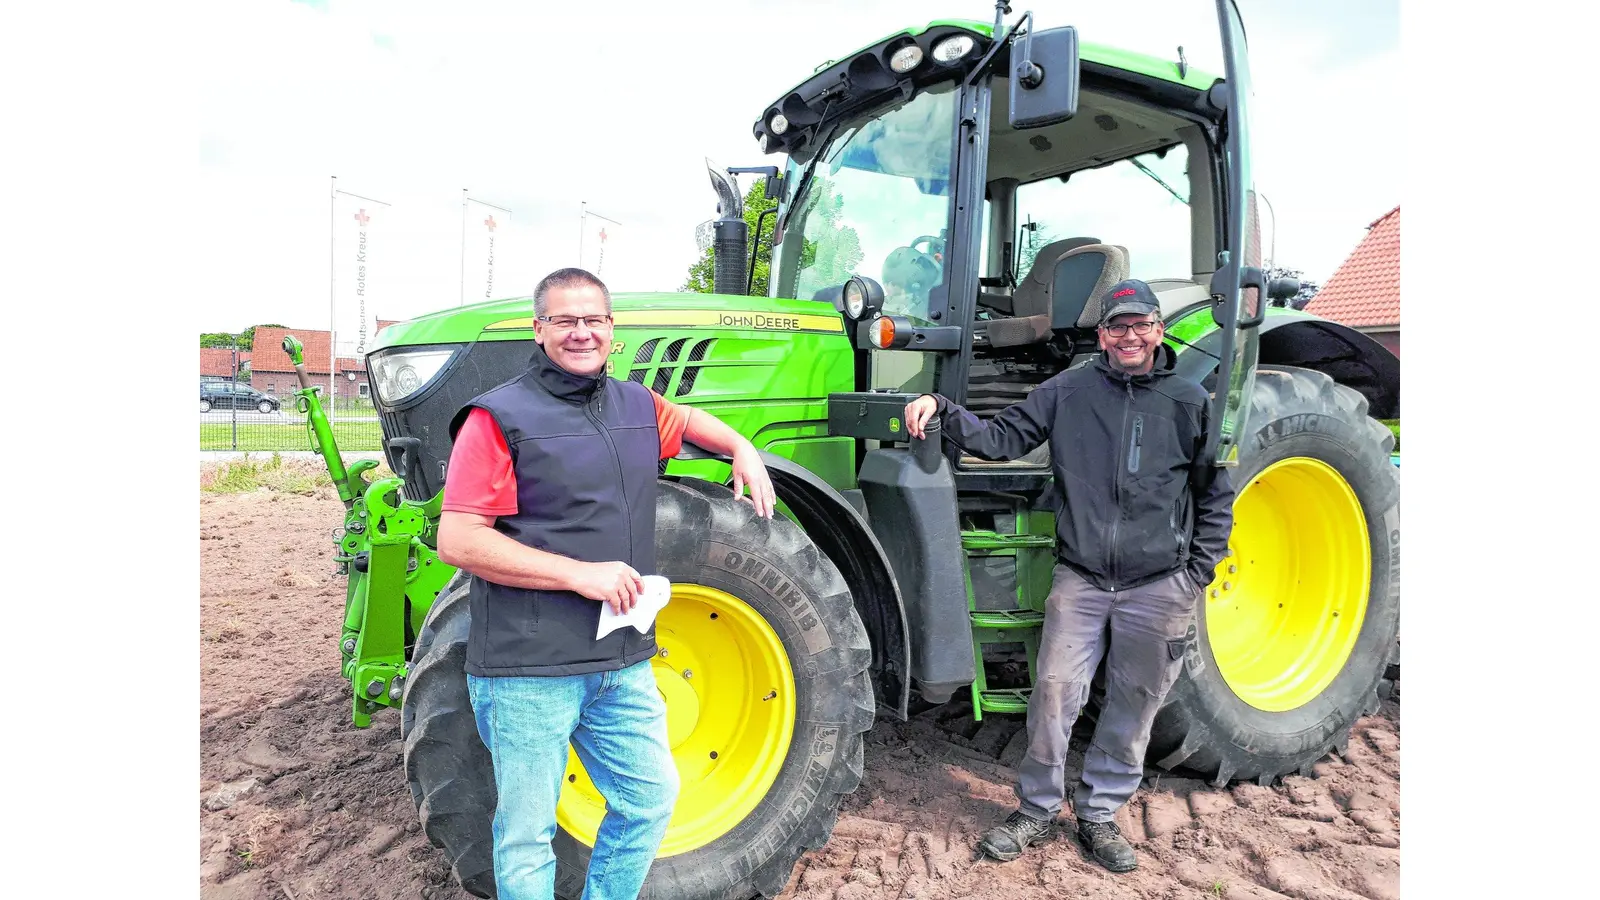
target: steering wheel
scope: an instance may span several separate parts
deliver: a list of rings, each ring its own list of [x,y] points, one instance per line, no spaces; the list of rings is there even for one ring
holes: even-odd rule
[[[941,266],[944,258],[946,241],[942,236],[924,235],[916,238],[907,246],[916,251],[924,242],[929,246],[926,251],[918,250],[931,258],[935,263]]]
[[[888,254],[883,265],[883,284],[886,290],[885,312],[914,312],[925,316],[930,291],[941,281],[943,240],[924,235],[910,245],[897,247]],[[934,253],[918,250],[915,245],[924,242],[933,242]]]

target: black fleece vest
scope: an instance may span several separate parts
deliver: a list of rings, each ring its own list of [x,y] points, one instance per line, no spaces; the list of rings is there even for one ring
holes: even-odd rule
[[[643,575],[655,574],[655,507],[660,441],[653,398],[644,386],[607,377],[579,377],[557,367],[537,345],[528,372],[471,400],[451,422],[452,438],[474,406],[487,410],[503,432],[512,457],[517,488],[517,513],[498,518],[495,529],[528,546],[584,562],[624,561]],[[657,652],[654,627],[642,635],[629,625],[595,640],[602,603],[572,592],[523,589],[492,583],[473,575],[469,590],[471,622],[465,669],[474,676],[556,676],[616,670],[649,658]]]

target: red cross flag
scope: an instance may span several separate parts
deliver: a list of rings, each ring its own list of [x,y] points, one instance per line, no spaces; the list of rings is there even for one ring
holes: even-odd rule
[[[335,189],[332,194],[336,214],[332,238],[333,261],[330,324],[338,356],[357,360],[369,350],[376,334],[377,313],[387,289],[384,279],[387,269],[384,253],[392,209],[387,202]],[[351,385],[334,385],[341,398],[354,389]],[[338,373],[314,373],[319,380]]]
[[[618,222],[589,210],[585,206],[578,266],[604,279],[608,265],[614,270],[614,256],[621,227]]]
[[[497,298],[506,294],[504,286],[496,280],[496,264],[501,255],[505,241],[513,239],[513,233],[508,230],[511,218],[511,211],[467,196],[463,191],[463,202],[460,303],[469,304]]]

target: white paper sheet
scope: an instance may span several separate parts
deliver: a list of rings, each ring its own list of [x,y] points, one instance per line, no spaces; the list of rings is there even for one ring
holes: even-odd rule
[[[610,632],[630,625],[642,634],[648,631],[658,613],[670,601],[671,583],[663,576],[642,576],[644,590],[636,599],[636,604],[630,612],[620,615],[616,614],[608,603],[602,603],[596,639],[604,638]]]

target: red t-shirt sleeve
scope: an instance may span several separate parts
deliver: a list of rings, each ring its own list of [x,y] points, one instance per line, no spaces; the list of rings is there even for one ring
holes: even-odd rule
[[[651,394],[654,401],[660,438],[660,458],[665,459],[677,455],[681,449],[682,441],[691,412],[691,407],[676,404],[666,400],[652,389]]]
[[[484,408],[473,408],[455,438],[447,470],[442,510],[489,516],[510,516],[518,512],[517,492],[512,460],[507,443],[495,420]]]

